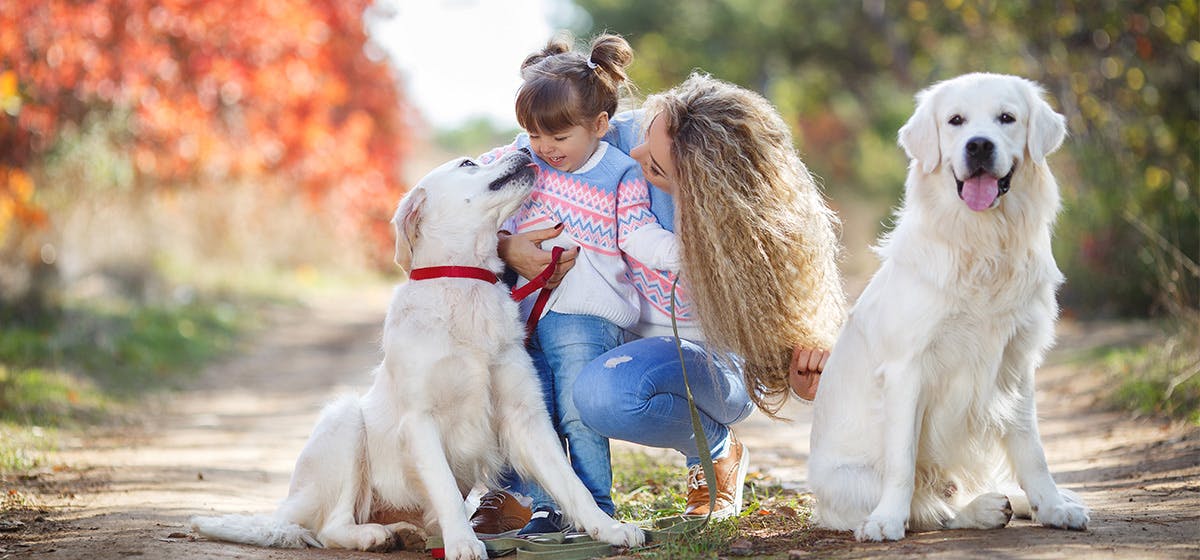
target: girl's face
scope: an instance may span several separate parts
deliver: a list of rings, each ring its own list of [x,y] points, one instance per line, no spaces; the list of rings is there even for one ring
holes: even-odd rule
[[[537,156],[557,170],[565,172],[575,172],[591,157],[608,128],[608,113],[601,113],[592,124],[591,128],[579,125],[575,125],[567,129],[550,133],[529,131],[531,148]]]
[[[645,178],[655,186],[670,194],[674,195],[676,186],[676,168],[672,153],[673,141],[668,133],[666,124],[656,116],[652,120],[647,130],[645,141],[630,151],[630,156],[641,165]]]

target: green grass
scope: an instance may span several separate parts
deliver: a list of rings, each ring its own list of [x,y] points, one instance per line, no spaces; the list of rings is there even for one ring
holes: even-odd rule
[[[741,536],[757,534],[774,535],[810,528],[810,511],[805,497],[752,473],[747,479],[742,512],[738,517],[711,522],[702,530],[685,538],[662,543],[646,549],[633,551],[633,557],[660,559],[693,558],[717,558],[726,556],[733,541]],[[614,496],[617,506],[617,518],[632,522],[647,523],[654,519],[681,515],[686,502],[686,471],[680,461],[665,460],[637,452],[617,452],[613,454]],[[779,514],[788,510],[789,516]]]
[[[1101,366],[1117,383],[1107,400],[1114,405],[1140,415],[1164,417],[1200,425],[1200,344],[1196,343],[1196,330],[1184,328],[1144,345],[1111,349],[1100,359]]]
[[[254,325],[254,306],[200,301],[176,305],[134,305],[118,300],[109,300],[102,303],[69,303],[53,318],[40,317],[36,324],[6,324],[0,331],[0,436],[0,472],[18,471],[36,467],[53,445],[53,438],[44,437],[48,428],[72,428],[114,421],[148,392],[179,387],[206,363],[234,349],[240,333]]]

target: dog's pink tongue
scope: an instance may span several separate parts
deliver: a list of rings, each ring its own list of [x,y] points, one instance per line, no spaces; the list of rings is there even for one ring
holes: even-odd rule
[[[989,209],[999,195],[998,179],[988,174],[983,173],[964,181],[961,196],[968,207],[975,211],[980,211]]]

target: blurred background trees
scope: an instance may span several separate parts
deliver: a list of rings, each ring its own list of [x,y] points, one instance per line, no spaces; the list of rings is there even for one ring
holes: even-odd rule
[[[381,53],[369,51],[362,17],[370,2],[321,0],[292,5],[268,0],[43,2],[4,0],[0,10],[0,316],[28,318],[54,311],[54,287],[64,275],[74,285],[96,276],[126,292],[144,292],[146,280],[165,268],[222,262],[297,265],[341,252],[361,260],[381,255],[391,236],[386,222],[402,188],[400,163],[408,147],[401,90]],[[286,212],[296,216],[292,232],[307,231],[314,244],[269,239],[280,232],[271,219]],[[312,255],[325,236],[332,238],[325,255]]]
[[[606,30],[625,34],[637,54],[631,76],[644,93],[658,92],[679,82],[695,68],[766,94],[793,124],[798,146],[809,165],[823,180],[827,193],[842,206],[861,196],[893,205],[901,195],[906,161],[895,143],[896,132],[913,110],[912,94],[939,80],[975,70],[1016,74],[1043,83],[1053,106],[1068,117],[1070,137],[1052,161],[1063,189],[1065,210],[1057,229],[1056,257],[1069,278],[1062,299],[1069,312],[1087,316],[1141,316],[1171,312],[1195,312],[1200,294],[1200,186],[1200,20],[1196,1],[1073,1],[867,0],[848,2],[837,0],[575,0],[588,16],[573,26],[580,37]]]

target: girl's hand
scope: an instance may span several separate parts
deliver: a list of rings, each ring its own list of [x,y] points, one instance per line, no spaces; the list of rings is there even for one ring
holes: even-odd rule
[[[830,354],[828,350],[804,348],[798,346],[794,348],[791,363],[789,367],[789,384],[794,395],[803,400],[811,401],[815,398],[819,381],[820,375],[824,368]]]
[[[498,236],[498,250],[500,258],[521,276],[529,280],[541,273],[551,262],[552,253],[541,248],[541,242],[554,238],[562,232],[562,224],[555,227],[530,231],[517,234],[511,234],[501,231]],[[547,283],[546,288],[554,289],[560,283],[564,275],[573,267],[580,248],[576,247],[562,253],[556,270]]]

